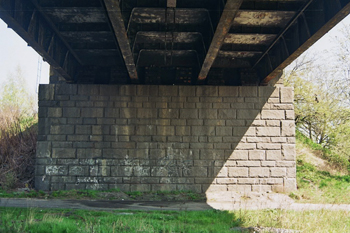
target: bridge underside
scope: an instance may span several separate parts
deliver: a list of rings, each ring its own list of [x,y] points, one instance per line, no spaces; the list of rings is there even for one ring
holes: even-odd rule
[[[292,61],[348,14],[350,9],[349,0],[225,0],[220,1],[206,0],[69,0],[1,0],[0,5],[0,17],[35,49],[69,83],[100,84],[126,84],[130,83],[167,85],[171,84],[190,85],[265,85],[278,74]]]
[[[39,129],[35,181],[36,188],[46,190],[69,189],[110,189],[115,188],[125,191],[190,190],[200,192],[232,191],[243,192],[260,191],[290,191],[296,189],[295,136],[293,101],[293,90],[283,86],[279,76],[284,68],[348,14],[350,10],[350,0],[118,0],[0,0],[0,18],[51,64],[50,85],[40,85],[39,100]]]

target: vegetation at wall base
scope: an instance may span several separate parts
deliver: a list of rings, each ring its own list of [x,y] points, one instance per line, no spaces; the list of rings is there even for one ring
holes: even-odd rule
[[[89,199],[109,200],[148,201],[205,201],[206,199],[205,194],[197,193],[190,191],[166,191],[144,192],[123,192],[117,189],[106,190],[102,191],[94,190],[61,190],[48,192],[25,189],[15,190],[5,190],[0,188],[0,198],[28,198],[51,199]]]

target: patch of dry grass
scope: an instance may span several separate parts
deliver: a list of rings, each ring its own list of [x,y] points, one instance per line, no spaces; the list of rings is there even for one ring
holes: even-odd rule
[[[322,233],[337,232],[342,233],[346,232],[350,232],[350,211],[331,211],[327,210],[311,211],[299,211],[277,210],[270,210],[248,211],[242,210],[238,215],[236,212],[236,216],[241,216],[240,217],[242,222],[243,227],[249,227],[253,226],[278,228],[299,230],[299,231],[307,233],[312,232]]]

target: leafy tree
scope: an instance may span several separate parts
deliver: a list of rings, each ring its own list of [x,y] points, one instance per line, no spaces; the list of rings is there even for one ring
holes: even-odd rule
[[[29,118],[33,118],[37,111],[37,106],[35,102],[35,97],[28,92],[26,82],[24,78],[23,73],[20,67],[17,67],[14,73],[9,75],[5,83],[1,88],[0,97],[0,124],[5,127],[9,126],[16,122],[25,120]]]

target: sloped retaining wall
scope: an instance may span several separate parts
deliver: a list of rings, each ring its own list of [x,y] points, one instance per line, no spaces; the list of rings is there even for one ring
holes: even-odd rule
[[[126,85],[120,86],[96,85],[50,84],[40,86],[39,101],[39,131],[37,152],[35,185],[37,189],[47,190],[90,189],[110,189],[115,188],[125,191],[190,190],[197,192],[216,191],[289,191],[296,188],[295,175],[295,140],[293,100],[293,89],[283,87],[229,87],[197,86],[154,86]]]

